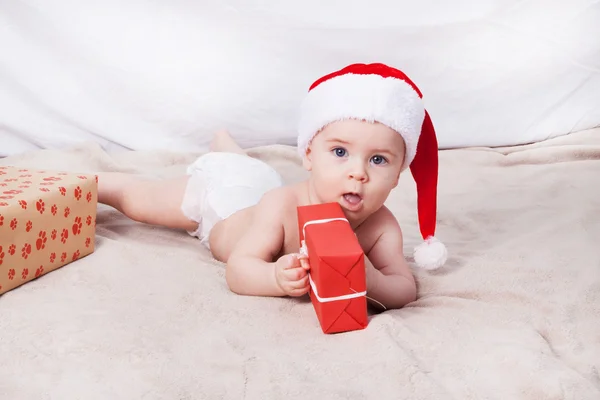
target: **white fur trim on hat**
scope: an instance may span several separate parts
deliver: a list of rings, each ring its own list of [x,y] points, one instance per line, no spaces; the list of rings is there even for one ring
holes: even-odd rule
[[[340,120],[349,119],[357,119],[381,123],[393,129],[403,136],[406,146],[406,151],[403,169],[410,165],[415,156],[419,137],[425,114],[424,104],[418,93],[406,81],[396,78],[385,78],[376,74],[348,74],[337,76],[321,83],[309,91],[302,105],[298,131],[298,150],[303,157],[309,145],[314,136],[324,127],[330,123]]]

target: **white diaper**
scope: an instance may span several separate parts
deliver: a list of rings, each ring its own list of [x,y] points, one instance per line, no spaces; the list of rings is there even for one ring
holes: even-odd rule
[[[267,191],[282,186],[283,182],[279,173],[265,162],[248,156],[235,153],[217,152],[210,152],[200,157],[188,167],[187,172],[190,177],[184,195],[181,208],[185,216],[199,224],[195,232],[188,232],[193,236],[198,237],[204,245],[208,246],[208,240],[211,229],[219,221],[242,209],[255,205]]]

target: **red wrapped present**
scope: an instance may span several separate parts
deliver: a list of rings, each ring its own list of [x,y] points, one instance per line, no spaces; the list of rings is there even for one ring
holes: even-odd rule
[[[87,255],[94,251],[95,226],[97,203],[97,181],[95,175],[79,174],[51,171],[32,170],[2,166],[0,170],[0,295],[25,283]]]
[[[368,325],[367,313],[366,282],[364,253],[353,230],[338,203],[324,204],[298,207],[298,221],[301,250],[307,254],[310,266],[309,282],[311,287],[309,295],[324,333],[336,333],[363,329]]]

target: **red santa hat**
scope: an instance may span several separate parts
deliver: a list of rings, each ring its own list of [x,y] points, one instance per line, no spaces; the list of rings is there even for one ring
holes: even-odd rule
[[[422,94],[415,84],[401,71],[383,64],[353,64],[320,78],[312,84],[302,105],[298,131],[298,150],[303,157],[314,136],[324,127],[330,123],[345,119],[356,119],[382,123],[393,129],[403,137],[406,147],[405,160],[402,170],[409,168],[416,183],[419,227],[424,241],[414,249],[414,258],[417,265],[426,269],[436,269],[445,263],[447,256],[446,247],[435,237],[436,219],[438,166],[438,146],[434,127],[422,100]]]

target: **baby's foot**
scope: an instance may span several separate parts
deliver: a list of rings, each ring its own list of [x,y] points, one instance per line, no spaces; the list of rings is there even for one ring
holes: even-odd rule
[[[229,152],[241,154],[246,154],[242,148],[234,141],[227,130],[221,130],[216,133],[210,145],[210,151],[215,152]]]

